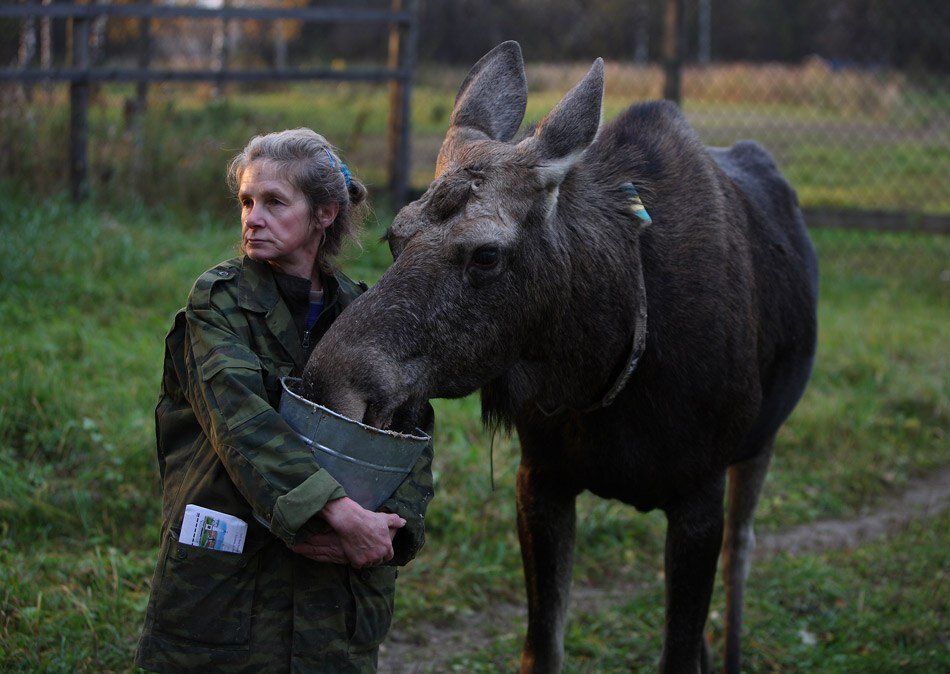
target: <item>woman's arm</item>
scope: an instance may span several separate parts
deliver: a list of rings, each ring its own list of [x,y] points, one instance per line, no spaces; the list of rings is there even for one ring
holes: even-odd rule
[[[268,402],[260,358],[230,321],[241,312],[233,297],[226,291],[212,293],[212,283],[204,287],[199,279],[186,310],[187,329],[184,344],[186,370],[185,393],[204,432],[237,489],[250,505],[256,518],[289,545],[295,544],[299,528],[330,501],[346,496],[343,488],[324,470],[319,469],[310,451]]]

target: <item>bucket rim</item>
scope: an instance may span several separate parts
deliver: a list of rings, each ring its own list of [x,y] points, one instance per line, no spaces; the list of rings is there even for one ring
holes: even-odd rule
[[[416,428],[419,435],[387,430],[368,425],[339,413],[331,409],[307,399],[291,390],[288,384],[301,382],[303,378],[286,376],[280,378],[281,386],[284,393],[291,396],[294,400],[310,408],[312,412],[319,411],[346,422],[357,426],[369,432],[397,439],[427,442],[431,440],[431,436]]]

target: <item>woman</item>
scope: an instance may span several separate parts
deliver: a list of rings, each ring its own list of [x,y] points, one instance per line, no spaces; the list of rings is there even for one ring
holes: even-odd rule
[[[313,461],[311,453],[277,413],[281,377],[300,374],[312,348],[335,318],[363,289],[335,270],[330,261],[346,238],[355,238],[367,190],[347,169],[323,137],[306,128],[254,137],[230,165],[229,181],[241,205],[242,256],[220,264],[200,276],[167,337],[161,393],[156,413],[158,459],[164,492],[162,542],[136,663],[147,670],[375,672],[378,648],[391,623],[396,567],[410,561],[424,542],[423,515],[432,492],[430,444],[407,479],[377,513],[367,511],[346,496],[342,487]],[[238,517],[248,526],[241,552],[227,552],[179,542],[188,504]]]

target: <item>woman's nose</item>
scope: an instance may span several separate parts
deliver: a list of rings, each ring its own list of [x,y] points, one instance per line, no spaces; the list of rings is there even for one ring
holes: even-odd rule
[[[247,209],[245,216],[245,222],[247,226],[255,228],[261,227],[264,223],[263,216],[261,209],[255,205]]]

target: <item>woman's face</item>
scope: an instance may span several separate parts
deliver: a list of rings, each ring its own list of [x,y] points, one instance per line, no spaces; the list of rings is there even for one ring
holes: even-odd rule
[[[303,192],[280,174],[274,162],[261,160],[252,162],[243,170],[238,191],[238,198],[241,206],[242,239],[245,252],[252,259],[269,263],[286,273],[307,278],[312,276],[314,264],[324,230],[328,224],[319,214],[311,215],[309,204]]]

